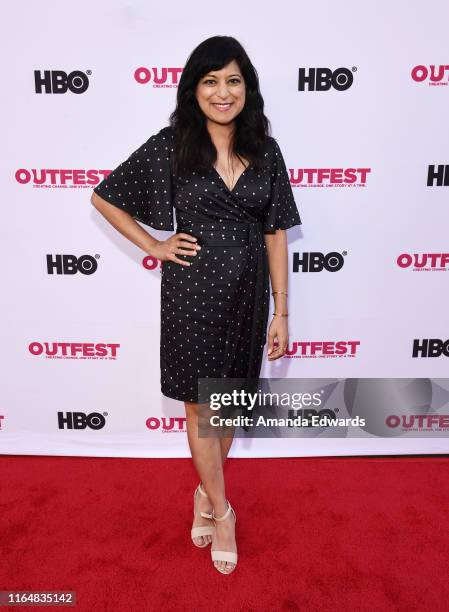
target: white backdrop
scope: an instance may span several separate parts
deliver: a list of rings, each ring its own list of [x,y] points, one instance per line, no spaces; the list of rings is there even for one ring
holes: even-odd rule
[[[271,364],[265,359],[261,377],[320,378],[372,377],[407,378],[448,377],[448,356],[412,357],[414,339],[448,339],[448,264],[417,270],[397,265],[400,254],[447,253],[449,186],[427,185],[428,167],[449,164],[447,111],[449,91],[448,4],[442,0],[427,3],[406,1],[369,3],[324,1],[306,2],[231,1],[221,6],[208,2],[80,1],[73,5],[44,0],[8,6],[9,20],[2,37],[4,65],[3,130],[8,145],[3,158],[3,332],[2,371],[5,375],[0,412],[1,453],[165,457],[189,456],[184,422],[169,419],[185,416],[183,403],[161,396],[159,381],[159,311],[160,267],[109,225],[89,202],[102,170],[111,170],[167,122],[175,103],[177,78],[191,50],[204,39],[217,34],[233,35],[244,45],[259,74],[265,109],[288,166],[303,225],[289,230],[290,355]],[[299,439],[236,439],[230,456],[281,456],[449,452],[448,439],[380,438],[360,432],[359,437]],[[298,71],[348,69],[354,81],[346,90],[298,91]],[[337,252],[344,265],[337,271],[293,271],[294,256]],[[309,345],[300,359],[294,342],[355,342],[356,352],[315,357]],[[35,88],[35,72],[83,73],[69,78],[71,89]],[[415,80],[411,74],[416,66],[443,68],[441,80]],[[103,415],[97,430],[95,417],[87,417],[88,427],[69,428],[75,413]],[[338,171],[355,170],[356,182],[340,182]],[[321,178],[310,169],[334,171],[336,181]],[[134,77],[139,67],[152,78],[144,84]],[[67,258],[64,267],[47,268],[59,258]],[[82,83],[89,84],[83,93],[74,93]],[[154,236],[169,236],[146,227]]]

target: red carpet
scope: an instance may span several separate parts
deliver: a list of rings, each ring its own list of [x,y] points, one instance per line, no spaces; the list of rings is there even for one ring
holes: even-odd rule
[[[73,590],[77,596],[76,610],[90,612],[178,610],[205,611],[332,611],[341,610],[392,611],[444,611],[448,610],[449,502],[448,457],[441,457],[229,459],[225,469],[228,486],[227,494],[236,511],[239,560],[235,573],[224,577],[211,566],[210,549],[198,550],[190,542],[193,491],[198,483],[190,460],[2,456],[0,590]]]

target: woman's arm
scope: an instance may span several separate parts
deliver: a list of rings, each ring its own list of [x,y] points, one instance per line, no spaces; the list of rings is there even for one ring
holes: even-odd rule
[[[278,229],[275,234],[264,234],[264,236],[267,252],[272,292],[281,291],[284,293],[275,293],[273,297],[275,306],[274,313],[288,314],[287,300],[288,282],[288,255],[287,236],[285,230]],[[268,356],[269,360],[277,359],[285,354],[288,344],[288,317],[284,316],[274,316],[270,324],[268,334]],[[277,340],[278,346],[274,349],[274,340]]]
[[[196,251],[202,248],[198,245],[192,245],[191,242],[196,242],[197,239],[185,233],[176,233],[164,241],[160,241],[153,237],[137,223],[129,213],[108,202],[94,192],[90,200],[93,205],[111,225],[134,244],[143,250],[145,253],[163,261],[172,260],[184,266],[189,266],[190,262],[177,258],[176,254],[196,255]]]

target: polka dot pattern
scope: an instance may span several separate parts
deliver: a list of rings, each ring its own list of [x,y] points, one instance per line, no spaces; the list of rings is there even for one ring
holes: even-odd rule
[[[181,259],[191,262],[189,267],[170,261],[163,262],[161,284],[161,334],[160,339],[161,391],[165,396],[182,401],[198,402],[198,378],[221,378],[258,379],[260,371],[268,321],[270,291],[267,252],[263,234],[301,224],[285,163],[275,138],[267,138],[264,169],[258,172],[250,165],[239,177],[233,188],[229,188],[215,169],[174,177],[170,175],[169,163],[172,140],[171,127],[166,127],[149,139],[94,189],[101,197],[129,212],[136,219],[152,227],[173,230],[173,208],[176,212],[177,232],[194,234],[202,247],[195,256],[177,255]]]
[[[166,127],[158,133],[152,136],[94,188],[94,192],[110,203],[126,211],[135,219],[156,229],[170,231],[174,231],[173,216],[173,189],[170,170],[168,163],[170,143]]]
[[[196,236],[201,248],[196,256],[180,255],[181,259],[192,262],[190,266],[186,267],[171,261],[163,262],[161,289],[161,387],[163,395],[186,401],[198,401],[198,378],[258,378],[266,335],[269,304],[269,288],[268,263],[261,222],[247,223],[186,222],[178,226],[177,231]]]
[[[264,233],[274,233],[278,229],[286,229],[302,223],[295,201],[288,173],[284,159],[279,146],[276,140],[272,139],[274,155],[271,166],[271,190],[269,204],[264,213]]]

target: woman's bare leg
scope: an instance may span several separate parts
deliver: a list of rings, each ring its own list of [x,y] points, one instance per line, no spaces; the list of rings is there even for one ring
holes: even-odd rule
[[[228,436],[218,438],[220,443],[221,451],[221,457],[222,465],[223,467],[226,460],[234,437]],[[199,512],[203,511],[204,512],[210,513],[213,507],[209,499],[201,495],[198,496],[197,507]],[[192,527],[201,526],[205,526],[209,524],[209,520],[198,515],[194,520]],[[206,542],[210,543],[212,539],[210,535],[196,537],[195,539],[200,547],[202,545]],[[188,433],[189,445],[193,456],[194,451],[192,449],[193,446],[190,442],[190,430],[195,428],[187,426]],[[196,436],[198,434],[193,431],[192,435]],[[204,489],[204,482],[203,487]]]
[[[198,502],[198,510],[211,513],[213,507],[217,517],[221,517],[227,511],[223,467],[233,440],[234,428],[226,429],[226,437],[219,437],[213,432],[209,435],[200,437],[198,431],[198,417],[200,412],[208,409],[209,405],[185,402],[188,441],[194,464],[204,488],[208,495],[208,499],[200,495]],[[229,520],[217,522],[216,528],[214,549],[220,549],[236,552],[234,521],[231,514]],[[211,521],[198,515],[194,522],[194,526],[208,525]],[[230,570],[235,566],[231,563],[215,561],[215,565],[223,569]],[[206,541],[211,541],[211,536],[204,536]],[[201,537],[198,543],[202,543]]]
[[[229,451],[233,441],[233,434],[231,438],[231,436],[227,437],[220,437],[219,439],[221,446],[222,462],[223,467],[228,455]]]

